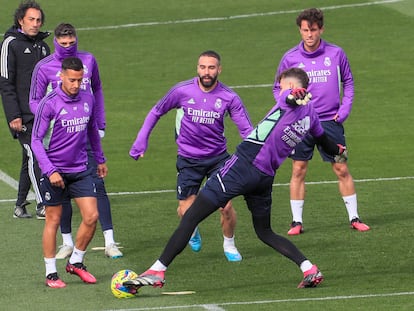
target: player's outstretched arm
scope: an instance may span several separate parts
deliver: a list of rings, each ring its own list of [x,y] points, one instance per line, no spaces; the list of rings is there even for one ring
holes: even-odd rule
[[[130,149],[129,154],[133,159],[137,160],[143,157],[148,147],[148,143],[150,134],[153,129],[158,121],[160,117],[155,113],[153,108],[148,114],[145,119],[144,123],[139,131],[135,140],[133,144]]]

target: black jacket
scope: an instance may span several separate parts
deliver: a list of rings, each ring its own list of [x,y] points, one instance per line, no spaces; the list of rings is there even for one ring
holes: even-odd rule
[[[32,73],[35,66],[38,61],[50,54],[50,48],[43,40],[51,34],[47,32],[39,32],[37,36],[33,38],[22,33],[13,25],[5,34],[0,47],[0,90],[7,123],[17,118],[22,118],[24,124],[32,122],[34,118],[29,106],[29,97]],[[15,132],[11,134],[16,137]]]

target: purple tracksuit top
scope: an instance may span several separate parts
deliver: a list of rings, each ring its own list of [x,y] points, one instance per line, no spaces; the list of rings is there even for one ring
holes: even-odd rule
[[[178,148],[178,155],[189,158],[199,159],[219,155],[226,151],[226,139],[224,135],[224,122],[227,113],[236,125],[242,138],[246,137],[253,128],[247,112],[239,96],[232,90],[220,82],[218,82],[217,86],[209,92],[203,92],[198,85],[198,77],[176,84],[149,112],[130,150],[130,156],[136,159],[146,151],[148,144],[149,135],[161,116],[173,109],[177,109],[176,120],[176,141]]]
[[[93,111],[94,105],[94,97],[89,92],[81,90],[77,96],[72,97],[63,92],[60,85],[42,99],[39,104],[35,119],[32,135],[32,148],[43,174],[49,176],[56,171],[60,173],[75,173],[87,170],[87,144],[88,138],[96,161],[99,164],[106,162],[102,149],[99,135],[95,120],[95,115]]]
[[[307,89],[313,96],[311,102],[319,116],[321,121],[326,121],[333,120],[335,113],[339,115],[337,122],[343,123],[348,117],[351,111],[354,94],[354,87],[353,78],[349,62],[345,53],[341,48],[325,41],[321,40],[319,48],[315,51],[311,53],[307,52],[303,46],[303,42],[286,52],[281,61],[277,70],[275,83],[273,89],[274,98],[278,101],[280,86],[276,79],[281,72],[289,68],[295,67],[300,68],[307,72],[310,79],[310,83]],[[341,100],[341,85],[343,90],[342,101]]]
[[[312,104],[297,106],[288,105],[285,101],[291,91],[289,90],[283,92],[279,98],[279,102],[272,108],[266,116],[252,131],[237,148],[236,153],[244,157],[262,172],[273,177],[277,170],[283,162],[290,154],[297,144],[309,133],[315,137],[319,137],[323,135],[324,131],[320,123],[319,118]]]
[[[77,57],[81,59],[84,67],[84,76],[81,88],[93,94],[95,98],[95,110],[98,129],[104,130],[106,126],[104,100],[102,86],[100,78],[98,65],[94,55],[88,52],[80,51],[77,50],[77,42],[73,45],[66,48],[59,45],[54,38],[54,45],[55,49],[54,53],[43,59],[37,63],[33,72],[32,77],[29,101],[30,101],[30,108],[33,114],[35,114],[40,101],[44,96],[60,84],[60,76],[62,61],[68,57]]]

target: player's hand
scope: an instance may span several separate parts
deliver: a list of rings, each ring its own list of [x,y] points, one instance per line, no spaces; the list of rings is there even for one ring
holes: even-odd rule
[[[101,178],[102,178],[106,177],[108,173],[108,169],[105,163],[101,163],[103,164],[98,164],[97,167],[97,175]]]
[[[307,91],[305,88],[295,88],[297,89],[292,89],[289,95],[287,96],[286,101],[288,104],[293,105],[305,105],[311,100],[312,96],[312,94],[308,92]]]
[[[134,146],[133,145],[129,152],[130,157],[131,157],[135,160],[140,160],[138,159],[144,157],[144,152],[145,152],[144,150],[140,148],[138,149],[139,148],[134,148]]]
[[[348,154],[347,151],[346,146],[340,145],[342,144],[337,144],[337,145],[339,149],[338,155],[335,156],[334,159],[336,163],[344,163],[346,162],[348,158]]]
[[[12,130],[16,132],[20,132],[24,131],[23,128],[22,118],[17,118],[9,122],[9,126]]]
[[[65,188],[65,184],[61,175],[57,172],[53,172],[49,177],[49,180],[52,186],[57,187],[64,189]]]

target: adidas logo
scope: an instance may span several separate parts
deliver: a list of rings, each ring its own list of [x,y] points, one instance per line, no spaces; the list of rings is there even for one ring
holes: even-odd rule
[[[190,99],[190,101],[189,99],[187,103],[190,104],[195,104],[195,102],[193,98]]]
[[[60,115],[64,115],[69,113],[63,108],[60,113]]]
[[[31,54],[31,52],[29,48],[27,48],[24,50],[24,54]]]

